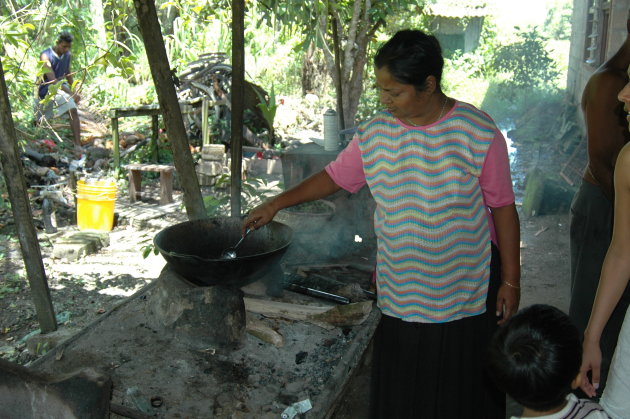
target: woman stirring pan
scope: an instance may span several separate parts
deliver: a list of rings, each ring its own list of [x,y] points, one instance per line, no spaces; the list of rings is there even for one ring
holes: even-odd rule
[[[505,395],[496,390],[483,375],[483,359],[487,344],[496,327],[517,311],[520,297],[519,222],[515,206],[505,140],[490,117],[473,106],[448,97],[441,90],[443,59],[437,38],[416,30],[405,30],[397,33],[380,48],[374,60],[376,78],[384,110],[360,125],[354,138],[333,163],[296,186],[272,198],[251,211],[242,226],[258,228],[270,221],[280,209],[327,196],[341,189],[356,192],[367,183],[376,203],[374,224],[377,241],[376,281],[379,307],[383,315],[375,335],[370,415],[380,418],[505,418]]]

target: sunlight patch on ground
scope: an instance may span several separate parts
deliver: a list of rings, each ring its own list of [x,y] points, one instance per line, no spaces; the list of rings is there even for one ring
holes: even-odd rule
[[[128,289],[123,289],[116,287],[107,288],[101,290],[97,292],[100,294],[114,296],[119,296],[128,297],[132,295],[144,286],[144,284],[140,284],[134,288]]]

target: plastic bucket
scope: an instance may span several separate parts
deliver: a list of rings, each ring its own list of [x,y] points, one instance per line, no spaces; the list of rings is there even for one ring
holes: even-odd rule
[[[111,231],[113,227],[114,214],[114,210],[117,187],[114,181],[110,180],[89,181],[79,180],[77,183],[77,223],[79,230]]]

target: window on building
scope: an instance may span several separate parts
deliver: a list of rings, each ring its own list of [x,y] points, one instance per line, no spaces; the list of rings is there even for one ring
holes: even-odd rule
[[[584,56],[584,61],[589,65],[593,67],[597,67],[602,64],[605,58],[605,53],[607,49],[608,35],[608,29],[610,14],[611,0],[592,0],[587,14],[586,33]]]

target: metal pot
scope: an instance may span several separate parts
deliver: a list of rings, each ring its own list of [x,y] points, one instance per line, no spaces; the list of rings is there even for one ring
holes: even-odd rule
[[[225,248],[233,245],[241,237],[241,222],[240,218],[224,217],[217,217],[208,219],[183,222],[163,229],[154,238],[154,243],[171,268],[186,279],[200,286],[224,285],[239,287],[254,281],[267,273],[278,262],[289,245],[292,237],[292,229],[284,224],[274,221],[251,233],[238,248],[238,253],[236,259],[221,259],[221,253]]]

